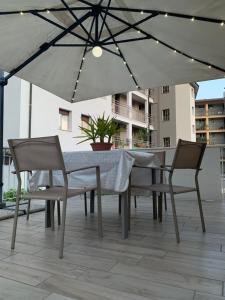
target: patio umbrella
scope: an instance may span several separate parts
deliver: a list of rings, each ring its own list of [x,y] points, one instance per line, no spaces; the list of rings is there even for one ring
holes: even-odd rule
[[[0,69],[9,72],[0,82],[0,140],[2,144],[4,87],[11,76],[16,75],[71,102],[75,102],[131,90],[224,77],[225,71],[225,0],[91,0],[0,0]]]

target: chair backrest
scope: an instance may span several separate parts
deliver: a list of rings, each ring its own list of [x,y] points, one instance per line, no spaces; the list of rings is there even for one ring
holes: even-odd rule
[[[42,170],[60,170],[64,171],[65,167],[61,149],[58,136],[51,136],[49,137],[44,137],[24,139],[12,139],[8,140],[9,145],[16,171],[19,172],[23,171]]]
[[[195,169],[195,170],[199,169],[201,164],[206,145],[205,143],[192,142],[179,139],[174,157],[172,165],[172,169]]]

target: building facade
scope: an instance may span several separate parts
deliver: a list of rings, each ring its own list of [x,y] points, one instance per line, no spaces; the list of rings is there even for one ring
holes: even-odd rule
[[[179,138],[192,141],[196,141],[195,124],[195,98],[198,91],[198,86],[195,82],[190,84],[185,84],[174,86],[165,86],[158,88],[152,89],[152,96],[154,105],[152,106],[153,124],[154,130],[152,133],[152,144],[161,147],[176,147],[177,142]]]
[[[196,137],[197,141],[205,142],[210,145],[218,145],[225,144],[225,98],[220,98],[218,99],[197,100],[195,105],[196,107]]]

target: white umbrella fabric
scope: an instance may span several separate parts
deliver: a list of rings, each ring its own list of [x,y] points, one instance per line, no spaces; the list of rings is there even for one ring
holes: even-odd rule
[[[219,78],[224,77],[225,71],[225,0],[219,0],[95,0],[0,0],[0,69],[9,72],[6,80],[15,75],[51,92],[68,101],[74,102],[141,88],[146,88]],[[97,53],[102,50],[102,56],[96,59],[91,50],[96,46],[101,47],[96,49]]]

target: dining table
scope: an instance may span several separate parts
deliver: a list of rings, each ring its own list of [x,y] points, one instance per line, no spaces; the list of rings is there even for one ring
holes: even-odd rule
[[[128,198],[130,179],[132,183],[149,186],[151,184],[156,181],[156,169],[160,166],[160,162],[155,152],[131,150],[119,149],[120,150],[102,151],[81,151],[63,152],[63,156],[66,170],[72,170],[95,165],[100,167],[101,189],[102,193],[117,194],[121,195],[121,226],[122,238],[124,239],[128,238],[129,229],[128,210]],[[96,176],[94,168],[71,173],[68,177],[68,184],[69,188],[91,188],[96,186]],[[50,185],[49,178],[49,173],[46,171],[36,171],[30,179],[30,191],[34,190],[40,187],[47,187]],[[53,186],[63,186],[63,177],[61,171],[55,170],[57,171],[53,171]],[[50,221],[50,214],[49,209],[46,209],[46,215],[47,225]],[[46,201],[46,207],[50,204]],[[142,193],[140,190],[135,193]],[[93,208],[93,198],[92,200],[92,210]]]

